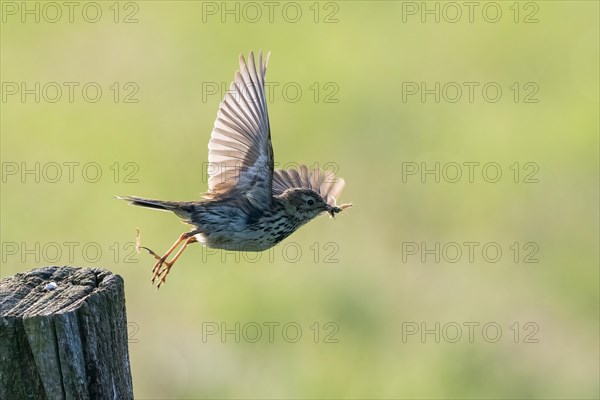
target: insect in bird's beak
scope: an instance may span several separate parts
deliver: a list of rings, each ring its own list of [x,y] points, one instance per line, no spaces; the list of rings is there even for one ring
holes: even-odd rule
[[[335,214],[336,214],[344,210],[344,209],[352,207],[354,205],[351,203],[347,203],[349,204],[343,204],[338,207],[337,206],[333,206],[327,205],[326,211],[330,214],[331,218],[335,218]]]
[[[329,211],[331,218],[335,218],[335,214],[341,211],[341,209],[337,207],[329,207],[328,213]]]

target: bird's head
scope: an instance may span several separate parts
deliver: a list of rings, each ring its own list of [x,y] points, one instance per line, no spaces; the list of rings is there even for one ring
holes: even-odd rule
[[[288,213],[303,221],[307,222],[323,212],[327,212],[333,217],[337,213],[341,212],[344,208],[328,204],[319,193],[311,189],[301,188],[287,189],[280,197],[283,200],[286,211]]]

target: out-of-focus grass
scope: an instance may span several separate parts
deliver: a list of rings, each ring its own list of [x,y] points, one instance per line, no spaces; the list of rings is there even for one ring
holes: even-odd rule
[[[130,348],[136,398],[292,398],[309,397],[429,398],[446,397],[497,398],[598,398],[598,4],[594,2],[539,2],[538,24],[513,24],[508,3],[500,3],[506,15],[500,22],[419,23],[418,17],[402,22],[402,2],[340,2],[337,24],[313,24],[308,3],[300,3],[306,17],[294,25],[278,17],[273,23],[221,23],[218,17],[202,22],[202,2],[139,2],[138,24],[115,24],[108,16],[99,22],[22,23],[11,17],[1,27],[2,82],[99,82],[105,92],[100,102],[21,102],[12,98],[2,102],[2,161],[45,165],[49,162],[99,163],[104,176],[96,183],[88,183],[76,174],[74,181],[38,182],[7,176],[1,185],[2,242],[18,244],[16,256],[3,251],[2,277],[49,262],[48,243],[58,243],[64,252],[56,263],[107,267],[125,277],[128,315],[134,337]],[[269,107],[276,157],[279,162],[336,163],[348,184],[341,200],[357,204],[333,222],[323,216],[304,228],[255,264],[191,247],[174,269],[165,288],[156,294],[148,282],[153,260],[144,254],[132,256],[135,263],[125,263],[138,225],[144,243],[157,250],[167,248],[185,228],[172,215],[131,208],[111,198],[117,193],[169,199],[195,199],[207,188],[203,180],[206,146],[221,96],[202,96],[203,83],[231,81],[239,53],[261,48],[273,51],[267,79],[281,86],[296,81],[304,91],[298,102],[288,102],[277,89]],[[498,82],[505,91],[500,102],[443,102],[402,101],[402,82]],[[478,174],[475,183],[421,183],[417,177],[401,180],[404,162],[470,162],[499,162],[505,175],[498,183],[485,183]],[[421,261],[419,255],[403,260],[402,243],[469,242],[499,242],[505,252],[499,263],[462,259],[457,263]],[[297,323],[303,330],[298,343],[287,343],[278,331],[272,344],[265,335],[256,344],[213,335],[203,342],[203,327],[212,322],[233,328],[236,323]],[[403,334],[408,323],[463,325],[463,337],[457,343]],[[508,88],[513,82],[536,82],[540,89],[537,104],[514,103]],[[491,344],[478,334],[471,344],[464,322],[498,323],[503,337]],[[108,87],[114,82],[138,84],[138,104],[113,103]],[[538,264],[514,263],[509,247],[514,242],[539,244]],[[536,184],[513,183],[509,165],[532,161],[539,166]],[[338,103],[313,102],[312,83],[336,83]],[[303,252],[295,264],[285,259],[284,244],[296,243]],[[81,250],[85,243],[97,243],[103,254],[93,263]],[[336,323],[338,343],[323,343],[326,322]],[[524,323],[537,323],[536,343],[524,343]],[[124,183],[124,163],[137,164],[136,183]],[[63,242],[81,242],[70,260]],[[316,344],[310,327],[318,321],[321,335]],[[516,321],[521,325],[517,344],[511,327]],[[113,163],[119,162],[121,174],[115,183]],[[332,250],[337,263],[323,262]],[[23,252],[40,242],[40,251]],[[316,263],[313,242],[321,248]]]

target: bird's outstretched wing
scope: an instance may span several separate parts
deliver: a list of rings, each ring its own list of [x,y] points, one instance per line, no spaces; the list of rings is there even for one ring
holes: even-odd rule
[[[274,196],[280,195],[288,189],[295,188],[300,188],[311,189],[320,194],[326,203],[332,206],[336,206],[336,201],[344,188],[345,182],[342,178],[335,178],[333,172],[327,171],[324,172],[318,169],[310,169],[305,165],[300,165],[298,169],[276,170],[274,171],[272,184]]]
[[[209,150],[208,160],[209,190],[205,197],[211,199],[229,195],[246,196],[254,206],[261,208],[270,207],[272,195],[273,156],[265,90],[265,78],[267,65],[270,53],[268,53],[264,62],[261,50],[258,59],[259,64],[256,68],[253,51],[249,53],[248,64],[240,54],[240,70],[236,72],[234,79],[220,106],[208,146]]]

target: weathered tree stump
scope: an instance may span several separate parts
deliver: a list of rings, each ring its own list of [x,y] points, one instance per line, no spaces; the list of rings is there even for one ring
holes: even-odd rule
[[[103,269],[63,267],[52,266],[33,270],[0,280],[0,399],[133,399],[133,392],[129,360],[125,306],[124,285],[121,277]]]

